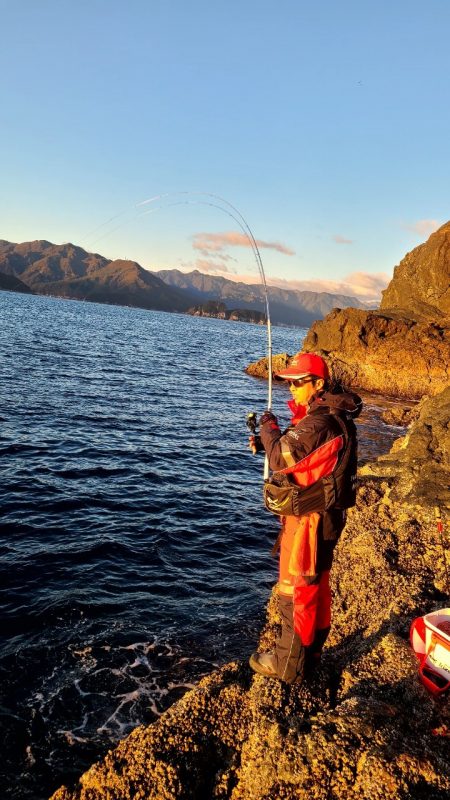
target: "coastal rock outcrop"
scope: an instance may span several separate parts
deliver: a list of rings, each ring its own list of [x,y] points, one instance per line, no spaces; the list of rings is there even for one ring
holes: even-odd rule
[[[262,357],[261,359],[248,365],[245,371],[251,376],[266,379],[268,379],[269,372],[268,365],[268,357]],[[272,357],[272,373],[275,378],[277,372],[287,367],[292,357],[287,353],[280,353],[282,354],[277,354]]]
[[[331,366],[334,377],[349,387],[401,398],[416,400],[439,393],[450,383],[450,328],[431,322],[419,322],[392,312],[388,315],[380,311],[363,311],[359,309],[334,309],[324,320],[315,322],[309,331],[303,343],[303,351],[320,353]],[[252,376],[268,379],[268,358],[264,357],[246,366],[246,372]],[[287,352],[273,356],[272,370],[274,374],[289,365],[291,357]],[[405,419],[389,420],[395,424],[408,424],[410,420],[405,410]]]
[[[224,302],[212,300],[206,302],[188,309],[187,314],[194,316],[209,317],[233,321],[238,321],[261,325],[265,324],[266,320],[264,313],[260,311],[247,309],[228,309]]]
[[[428,401],[429,397],[425,394],[418,403],[410,404],[406,405],[402,404],[394,405],[384,410],[381,415],[381,418],[386,424],[406,427],[416,420],[418,418],[424,403]]]
[[[416,321],[393,312],[369,311],[349,308],[333,310],[323,321],[316,322],[310,329],[303,343],[303,350],[310,352],[319,352],[332,363],[335,376],[350,386],[394,396],[418,399],[425,394],[434,395],[450,384],[450,329],[435,322]]]
[[[429,237],[428,241],[417,247],[406,255],[395,269],[392,281],[384,292],[380,308],[385,311],[389,309],[399,309],[417,319],[429,319],[438,321],[444,317],[450,318],[450,222],[448,222]]]
[[[436,529],[432,505],[448,505],[449,464],[449,415],[450,393],[450,388],[425,403],[406,437],[387,456],[363,468],[356,507],[349,512],[348,522],[338,546],[332,573],[333,595],[333,626],[320,669],[310,682],[290,687],[251,673],[246,663],[230,663],[205,678],[152,725],[140,727],[83,776],[75,789],[63,787],[53,795],[53,800],[145,800],[185,800],[196,797],[240,800],[289,800],[303,796],[316,800],[409,800],[414,797],[441,800],[450,794],[450,710],[445,701],[433,699],[418,681],[416,660],[407,640],[412,618],[448,604],[445,552]],[[276,595],[271,596],[268,618],[259,643],[261,651],[272,647],[279,627]]]
[[[432,235],[426,242],[407,254],[395,269],[393,278],[384,293],[380,311],[363,311],[355,308],[333,309],[324,320],[315,322],[310,329],[302,347],[306,351],[319,351],[332,362],[336,377],[353,387],[403,397],[419,399],[425,394],[434,395],[450,383],[450,221]]]

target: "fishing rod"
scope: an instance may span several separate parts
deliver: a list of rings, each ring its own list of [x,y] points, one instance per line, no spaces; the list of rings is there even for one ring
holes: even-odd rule
[[[206,192],[181,191],[177,192],[169,192],[158,195],[138,203],[136,207],[140,207],[171,196],[178,195],[185,195],[205,197],[209,197],[217,200],[231,208],[238,215],[239,219],[221,206],[213,203],[209,203],[205,201],[187,201],[186,204],[196,204],[207,205],[221,210],[226,213],[237,222],[250,242],[255,258],[263,287],[266,312],[268,344],[268,409],[271,410],[272,404],[272,337],[268,289],[262,260],[258,245],[253,233],[247,221],[238,208],[221,196],[214,193]]]
[[[267,282],[261,257],[257,242],[249,225],[239,210],[221,196],[210,193],[201,193],[179,192],[177,193],[168,193],[154,197],[142,202],[140,206],[145,205],[175,194],[197,195],[214,198],[227,205],[236,213],[232,213],[218,204],[200,200],[188,201],[190,200],[182,201],[169,205],[194,204],[199,204],[217,208],[225,213],[233,219],[239,226],[249,241],[257,264],[263,286],[266,311],[266,321],[268,344],[268,396],[267,407],[270,411],[272,407],[272,386],[273,382],[272,373],[272,337],[270,311]],[[267,454],[265,454],[263,474],[264,481],[269,478],[269,463]],[[254,414],[247,415],[247,424],[249,428],[249,418],[251,418],[253,423]],[[254,434],[256,430],[256,423],[253,432]]]
[[[261,257],[257,243],[248,225],[238,210],[230,204],[228,205],[239,214],[239,218],[218,204],[200,200],[192,201],[187,200],[169,204],[168,208],[178,205],[194,205],[198,204],[216,208],[230,216],[240,227],[243,233],[249,241],[251,247],[257,264],[264,290],[264,298],[266,313],[268,340],[268,409],[270,410],[272,406],[272,339],[270,310],[267,284]],[[150,213],[157,209],[151,210],[138,216],[143,216]],[[212,197],[216,197],[221,201],[223,199],[214,195],[208,195]],[[157,208],[165,208],[163,205]]]
[[[262,260],[257,241],[247,221],[240,211],[231,203],[219,195],[208,192],[178,191],[159,194],[138,203],[133,208],[138,209],[169,197],[184,195],[212,198],[227,206],[235,213],[232,213],[221,205],[203,200],[187,200],[169,204],[168,207],[178,205],[206,205],[220,210],[232,218],[239,226],[249,242],[256,261],[263,288],[264,300],[266,312],[267,343],[268,353],[268,396],[267,407],[270,411],[272,407],[272,333],[268,289]],[[110,222],[117,220],[126,212],[122,213],[112,217],[106,222],[94,229],[93,233],[98,231]],[[167,207],[167,206],[159,206],[137,214],[138,218]],[[269,462],[266,454],[264,465],[264,479],[269,478]],[[112,231],[104,233],[96,240],[97,242],[127,223],[118,224]]]

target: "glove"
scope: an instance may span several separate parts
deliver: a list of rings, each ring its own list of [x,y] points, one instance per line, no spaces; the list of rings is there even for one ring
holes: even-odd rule
[[[265,424],[270,423],[275,426],[278,427],[278,421],[276,416],[269,410],[268,410],[264,412],[259,421],[259,425],[261,426]]]
[[[262,444],[260,436],[257,433],[249,437],[249,448],[254,455],[260,452],[264,452],[264,448]]]

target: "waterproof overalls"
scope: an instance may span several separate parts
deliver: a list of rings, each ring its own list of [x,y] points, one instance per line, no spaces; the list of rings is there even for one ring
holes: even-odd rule
[[[345,523],[345,509],[330,507],[327,511],[315,512],[303,517],[291,516],[282,517],[278,589],[279,607],[282,620],[281,634],[276,643],[275,656],[277,675],[289,684],[302,677],[306,669],[313,666],[318,659],[330,629],[331,613],[331,594],[329,580],[334,548]],[[313,396],[307,408],[297,406],[291,401],[288,405],[294,413],[291,426],[283,434],[273,419],[263,424],[260,429],[261,440],[268,457],[271,471],[288,473],[298,486],[309,486],[322,477],[334,473],[345,445],[352,448],[344,477],[347,482],[356,480],[357,455],[356,450],[356,431],[353,421],[359,414],[363,403],[356,394],[323,392]],[[344,422],[347,435],[343,435],[342,424],[338,424],[337,416]]]

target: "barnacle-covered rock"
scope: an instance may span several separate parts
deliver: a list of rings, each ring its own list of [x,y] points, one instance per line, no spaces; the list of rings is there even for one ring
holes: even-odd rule
[[[447,604],[445,552],[435,524],[433,505],[439,502],[444,512],[450,475],[448,429],[449,390],[425,403],[401,448],[363,469],[356,507],[349,512],[347,524],[337,548],[332,574],[333,594],[333,624],[320,669],[309,682],[291,686],[253,674],[245,663],[230,663],[205,678],[150,726],[137,728],[111,752],[83,775],[77,787],[58,789],[52,800],[186,800],[191,797],[236,800],[375,800],[441,799],[450,795],[450,709],[447,700],[430,697],[417,678],[417,662],[407,639],[412,618]],[[268,605],[267,621],[259,642],[261,651],[273,647],[279,624],[277,597],[273,594]],[[432,492],[433,474],[436,478],[434,498]]]

